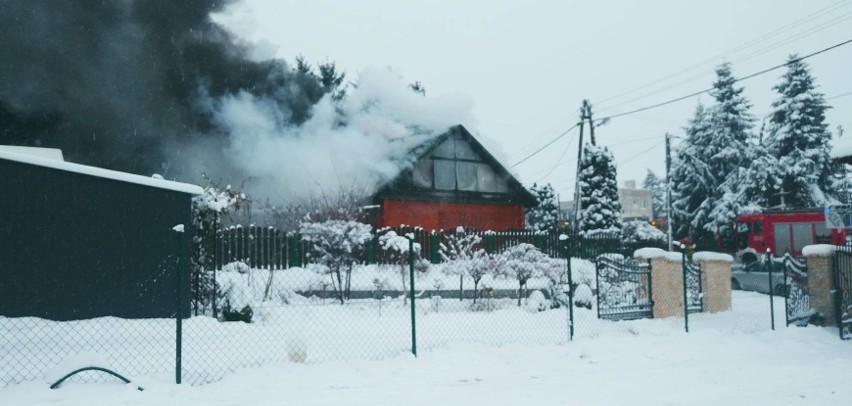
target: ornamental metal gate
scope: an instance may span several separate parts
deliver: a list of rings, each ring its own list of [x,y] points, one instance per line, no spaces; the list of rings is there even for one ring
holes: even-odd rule
[[[775,293],[785,296],[786,318],[786,323],[788,326],[792,324],[799,326],[806,326],[811,318],[815,313],[810,304],[810,299],[807,268],[807,263],[805,257],[794,257],[788,253],[782,258],[785,286],[781,291],[776,286]]]
[[[703,312],[703,307],[702,273],[701,266],[688,260],[684,261],[684,269],[686,284],[687,311],[689,314]]]
[[[604,254],[596,257],[596,279],[598,292],[597,299],[597,315],[599,319],[616,320],[627,320],[643,318],[653,318],[653,306],[651,284],[651,269],[649,263],[641,263],[633,259],[624,259],[621,255],[613,254]]]
[[[852,339],[852,250],[848,247],[838,247],[835,254],[834,268],[835,296],[836,303],[837,325],[839,326],[840,338],[844,340],[848,340]]]

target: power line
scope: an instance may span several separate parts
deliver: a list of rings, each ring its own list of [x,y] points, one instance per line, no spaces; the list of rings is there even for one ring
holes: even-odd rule
[[[559,139],[575,128],[579,126],[579,123],[578,123],[564,131],[556,137],[549,142],[532,153],[526,156],[514,164],[509,167],[513,168],[524,162],[530,158],[534,156],[546,148],[551,145]]]
[[[820,25],[795,34],[742,57],[736,58],[730,61],[732,63],[740,63],[754,58],[772,51],[786,45],[825,30],[848,20],[852,19],[852,11],[826,22]],[[614,109],[649,97],[690,82],[706,76],[712,72],[703,72],[690,76],[684,79],[653,91],[642,95],[607,107],[600,111],[609,111]]]
[[[664,139],[663,141],[655,144],[649,148],[638,153],[620,162],[617,162],[617,164],[621,165],[625,164],[642,155],[648,152],[661,145],[666,141]]]
[[[556,163],[548,172],[540,177],[537,182],[539,182],[554,172],[561,163],[571,146],[571,144],[574,138],[573,134],[572,136],[567,142],[565,147]]]
[[[720,53],[683,69],[641,86],[637,87],[625,92],[597,101],[599,106],[605,103],[650,87],[658,83],[664,82],[708,64],[716,62],[718,59],[730,54],[739,52],[774,36],[808,22],[843,7],[849,5],[847,0],[840,1],[776,29],[759,37],[753,39],[736,47]]]
[[[848,92],[832,96],[825,99],[826,101],[841,98],[847,96],[852,95],[852,91],[851,91],[849,92]]]
[[[735,83],[756,77],[789,65],[789,64],[801,61],[823,53],[836,48],[852,43],[852,38],[845,41],[801,57],[791,60],[779,65],[774,66],[734,80],[733,83]],[[660,107],[697,96],[713,90],[713,87],[663,102],[625,112],[604,117],[600,119],[601,121],[626,116]]]

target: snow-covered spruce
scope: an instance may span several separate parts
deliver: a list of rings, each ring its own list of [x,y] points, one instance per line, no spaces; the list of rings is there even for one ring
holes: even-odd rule
[[[538,231],[548,231],[556,228],[558,219],[558,204],[555,192],[552,186],[549,184],[538,186],[535,182],[529,191],[536,197],[538,205],[527,209],[526,216],[526,227],[531,230]]]
[[[622,207],[618,196],[616,176],[616,169],[612,153],[605,147],[586,144],[582,160],[579,178],[580,184],[580,217],[579,222],[580,230],[586,234],[598,232],[605,232],[622,233]]]

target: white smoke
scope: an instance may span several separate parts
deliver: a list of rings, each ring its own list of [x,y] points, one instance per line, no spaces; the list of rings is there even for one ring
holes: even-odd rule
[[[462,124],[469,128],[475,125],[471,115],[473,104],[469,96],[451,95],[433,98],[421,96],[408,88],[408,84],[389,68],[370,68],[358,74],[357,85],[342,102],[334,102],[327,96],[314,106],[309,120],[297,127],[288,123],[288,117],[272,102],[245,92],[211,101],[212,109],[220,126],[231,135],[226,152],[227,165],[240,169],[249,177],[249,193],[280,203],[292,203],[341,192],[368,195],[410,165],[412,157],[406,154],[415,145],[444,132],[453,125]]]

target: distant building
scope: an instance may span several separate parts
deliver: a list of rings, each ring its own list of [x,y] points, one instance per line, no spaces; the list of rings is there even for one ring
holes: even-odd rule
[[[570,226],[573,216],[574,204],[574,200],[568,201],[559,201],[559,214],[558,223],[560,227],[566,227]]]
[[[653,191],[645,189],[637,189],[635,180],[625,181],[625,188],[618,188],[618,193],[623,209],[623,217],[625,221],[636,220],[651,220],[653,216]]]

